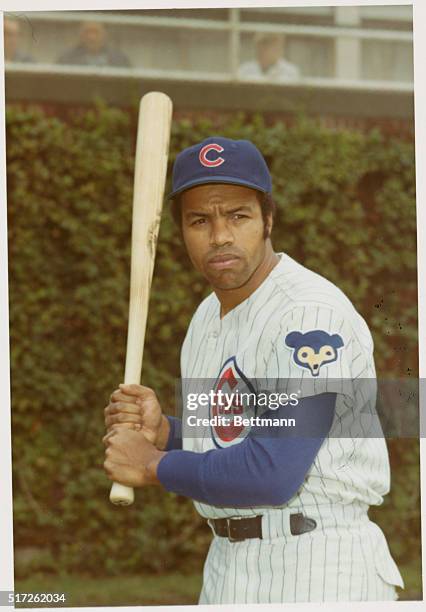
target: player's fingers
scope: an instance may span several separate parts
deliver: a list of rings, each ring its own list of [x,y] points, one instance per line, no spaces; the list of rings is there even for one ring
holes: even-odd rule
[[[120,413],[108,415],[105,419],[105,424],[107,428],[111,427],[117,424],[138,424],[142,425],[143,421],[141,415],[121,412]]]
[[[136,397],[134,398],[148,399],[156,396],[154,390],[148,387],[140,385],[132,384],[125,385],[124,383],[119,385],[120,390],[124,393]]]
[[[108,416],[120,413],[133,414],[141,414],[141,406],[137,404],[124,402],[116,402],[114,403],[110,403],[104,410],[105,416]]]
[[[113,425],[107,428],[107,433],[109,433],[115,429],[125,429],[132,430],[138,432],[144,431],[143,430],[143,426],[139,423],[124,423],[117,425],[118,424],[113,424]]]
[[[125,393],[119,389],[117,389],[111,394],[110,399],[110,403],[119,402],[123,401],[126,402],[131,403],[135,403],[137,399],[137,396],[131,394]]]
[[[117,434],[117,430],[114,428],[112,428],[102,439],[103,444],[106,446],[108,446],[111,442],[111,438],[115,435]]]
[[[141,486],[145,484],[142,479],[141,476],[137,470],[131,469],[127,466],[106,460],[104,463],[104,467],[107,477],[111,480],[130,487]]]
[[[114,429],[122,428],[129,429],[137,431],[141,431],[142,427],[143,426],[139,423],[127,423],[115,424],[115,423],[110,426],[107,426],[107,433],[108,433]]]
[[[104,460],[103,466],[105,471],[109,479],[114,480],[116,479],[114,478],[115,472],[115,467],[114,462],[108,458]]]

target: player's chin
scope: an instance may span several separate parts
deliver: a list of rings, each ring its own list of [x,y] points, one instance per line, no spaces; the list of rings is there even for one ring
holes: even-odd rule
[[[247,276],[246,263],[242,258],[238,258],[229,262],[225,262],[222,268],[221,264],[216,265],[209,262],[206,262],[203,267],[205,277],[213,284],[221,288],[226,288],[229,284],[229,288],[234,288],[243,285]]]
[[[215,288],[222,290],[230,290],[237,289],[243,286],[247,281],[246,275],[238,274],[230,270],[222,271],[219,273],[212,274],[210,273],[207,278],[211,285]]]

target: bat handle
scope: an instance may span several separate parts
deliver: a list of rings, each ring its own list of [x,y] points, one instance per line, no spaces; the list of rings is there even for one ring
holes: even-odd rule
[[[113,504],[122,506],[126,506],[131,505],[134,501],[134,492],[133,488],[114,482],[111,488],[110,495],[110,500]]]

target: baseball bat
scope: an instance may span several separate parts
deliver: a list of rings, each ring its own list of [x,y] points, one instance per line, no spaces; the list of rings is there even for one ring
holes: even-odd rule
[[[159,92],[149,92],[140,101],[135,162],[132,225],[130,289],[128,330],[124,382],[128,384],[140,384],[149,297],[154,265],[157,240],[164,194],[172,115],[172,102],[166,94]],[[117,505],[131,505],[134,500],[134,489],[118,483],[113,483],[110,494],[110,501]]]

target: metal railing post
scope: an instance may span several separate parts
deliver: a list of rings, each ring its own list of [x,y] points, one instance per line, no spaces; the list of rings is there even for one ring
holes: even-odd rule
[[[361,79],[361,45],[360,38],[356,36],[350,37],[350,27],[359,27],[360,23],[360,18],[359,7],[335,7],[335,20],[336,26],[348,27],[348,35],[342,36],[337,36],[335,40],[335,78],[341,80],[346,80],[350,79],[357,80]]]
[[[240,62],[240,10],[238,9],[234,8],[230,10],[230,37],[229,46],[230,60],[229,64],[231,69],[231,73],[234,80],[238,80],[238,73]]]

